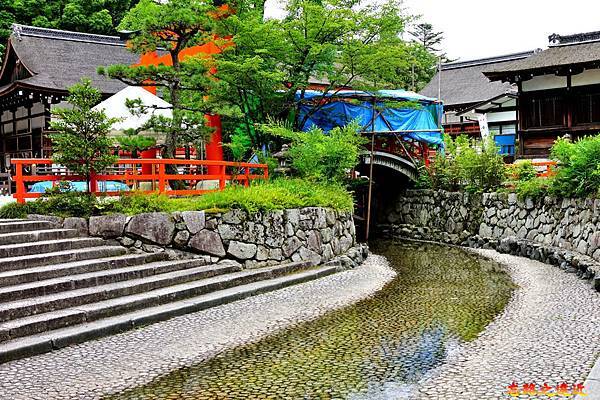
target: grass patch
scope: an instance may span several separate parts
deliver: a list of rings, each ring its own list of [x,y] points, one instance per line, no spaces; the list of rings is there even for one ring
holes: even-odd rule
[[[211,212],[221,212],[233,209],[241,209],[251,213],[257,212],[317,206],[331,208],[342,211],[350,211],[354,208],[351,194],[340,184],[315,182],[298,179],[277,179],[269,182],[254,182],[250,187],[236,186],[227,187],[225,190],[200,196],[177,198],[170,198],[164,195],[152,194],[131,194],[116,200],[90,197],[79,193],[68,193],[56,194],[24,204],[11,203],[0,208],[0,218],[22,218],[29,214],[57,215],[62,217],[100,215],[114,213],[121,213],[132,215],[149,212],[166,212],[204,210]]]
[[[180,211],[205,210],[211,212],[219,212],[234,209],[241,209],[252,213],[260,211],[268,211],[315,206],[332,208],[345,211],[351,211],[353,207],[353,200],[351,195],[342,185],[311,182],[298,179],[279,179],[268,182],[256,182],[249,187],[235,186],[229,187],[222,191],[210,193],[202,196],[179,198],[169,198],[163,195],[135,195],[124,197],[119,201],[115,203],[114,211],[132,215],[147,212],[165,211],[169,212]]]

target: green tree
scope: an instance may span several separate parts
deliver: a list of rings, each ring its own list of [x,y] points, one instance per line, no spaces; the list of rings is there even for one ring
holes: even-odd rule
[[[163,158],[173,158],[177,147],[182,144],[197,143],[206,138],[212,131],[206,124],[205,114],[216,113],[226,115],[231,111],[227,100],[206,96],[219,82],[211,78],[209,72],[212,67],[210,60],[199,56],[190,56],[182,59],[181,55],[184,50],[192,46],[205,44],[213,41],[214,24],[220,12],[209,0],[173,0],[166,2],[157,2],[153,0],[141,0],[124,18],[119,28],[134,32],[129,43],[132,51],[141,54],[154,51],[167,52],[170,59],[170,65],[144,66],[115,65],[99,69],[100,73],[122,81],[130,85],[156,87],[161,95],[171,104],[172,118],[160,117],[153,117],[146,127],[165,134],[165,146],[163,150]]]
[[[259,7],[244,7],[242,12],[216,22],[221,37],[230,36],[235,46],[223,47],[223,52],[215,58],[215,77],[222,83],[212,95],[232,102],[243,113],[238,123],[245,128],[256,149],[268,143],[269,137],[253,129],[254,124],[273,120],[288,121],[296,130],[306,122],[295,114],[299,101],[295,93],[303,93],[315,79],[323,83],[326,95],[350,86],[356,89],[408,88],[412,86],[412,69],[415,64],[424,82],[426,73],[435,63],[435,57],[416,44],[403,41],[401,35],[409,17],[404,14],[401,2],[391,0],[382,4],[359,0],[325,0],[321,1],[293,0],[288,2],[284,19],[263,19],[263,10]]]
[[[63,29],[89,33],[104,34],[116,34],[116,28],[127,11],[136,4],[138,0],[0,0],[0,57],[3,53],[3,47],[10,34],[10,26],[14,23],[57,29]]]
[[[112,126],[118,119],[108,118],[103,110],[94,110],[93,107],[101,101],[101,92],[92,86],[90,79],[85,79],[70,88],[67,100],[73,107],[69,108],[61,108],[54,111],[56,120],[51,123],[51,128],[57,132],[51,136],[54,152],[52,158],[54,163],[63,165],[77,174],[85,177],[89,192],[90,186],[90,178],[93,173],[101,172],[109,166],[115,163],[118,157],[111,154],[112,141],[107,136]]]
[[[140,130],[132,129],[128,129],[124,131],[124,134],[115,138],[118,143],[120,148],[126,151],[131,152],[133,158],[136,158],[138,152],[146,150],[156,145],[156,141],[154,137],[147,136],[140,134]]]
[[[441,58],[442,62],[450,62],[455,61],[448,58],[445,52],[441,51],[441,43],[444,39],[444,33],[440,31],[435,31],[433,25],[428,23],[421,23],[414,26],[412,30],[408,32],[413,37],[415,42],[419,44],[430,53],[435,55]]]

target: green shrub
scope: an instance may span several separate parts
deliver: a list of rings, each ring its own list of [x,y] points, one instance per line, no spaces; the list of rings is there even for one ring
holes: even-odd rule
[[[517,163],[513,172],[514,176],[517,181],[528,181],[537,178],[537,172],[531,161],[528,160]]]
[[[559,139],[552,148],[551,153],[552,158],[559,162],[559,167],[550,189],[553,194],[563,197],[575,197],[598,196],[600,188],[600,134],[592,137],[583,138],[575,142],[565,139]]]
[[[110,212],[121,212],[131,215],[138,214],[143,212],[205,210],[216,212],[232,209],[241,209],[251,212],[266,211],[315,206],[328,207],[340,210],[349,211],[353,209],[353,200],[351,194],[340,184],[311,182],[298,179],[279,179],[267,182],[255,182],[249,187],[237,186],[231,186],[222,191],[215,192],[200,196],[171,199],[163,195],[154,195],[136,194],[125,196],[119,201],[112,204]]]
[[[460,136],[454,140],[446,136],[445,155],[439,154],[431,165],[422,172],[426,177],[419,178],[421,183],[429,183],[431,188],[453,191],[462,189],[472,192],[492,191],[500,188],[506,176],[506,168],[501,155],[498,154],[498,150],[492,138],[483,143],[472,140],[464,136]]]
[[[8,203],[0,208],[0,219],[14,219],[25,218],[29,213],[28,203],[23,204],[15,203]]]
[[[540,178],[536,177],[532,179],[522,180],[517,182],[516,187],[516,191],[519,198],[523,200],[527,198],[536,199],[540,198],[548,194],[548,190],[552,183],[552,178]]]
[[[273,135],[287,139],[292,142],[288,153],[291,160],[291,167],[298,176],[305,179],[341,182],[346,179],[348,171],[357,165],[362,146],[367,140],[358,133],[360,126],[356,123],[352,123],[342,128],[335,128],[326,134],[320,128],[313,128],[307,132],[297,132],[280,125],[269,125],[263,126],[263,130]]]
[[[225,190],[200,196],[177,198],[170,198],[164,195],[154,194],[132,193],[125,195],[118,199],[107,199],[76,192],[53,193],[23,205],[12,203],[0,208],[0,218],[22,218],[31,213],[48,215],[86,217],[103,214],[120,213],[131,215],[149,212],[165,212],[203,210],[218,212],[234,209],[241,209],[251,212],[267,211],[316,206],[332,208],[343,211],[351,211],[353,207],[352,195],[344,186],[338,183],[311,182],[299,179],[278,179],[266,182],[255,182],[248,188],[239,185],[229,186]]]

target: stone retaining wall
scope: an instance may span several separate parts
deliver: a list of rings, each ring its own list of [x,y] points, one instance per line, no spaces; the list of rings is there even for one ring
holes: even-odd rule
[[[528,199],[524,201],[518,200],[516,194],[489,193],[483,195],[483,205],[485,210],[478,233],[480,237],[499,239],[511,237],[530,240],[545,245],[576,251],[600,261],[600,200],[588,199],[560,199],[549,197],[535,201]]]
[[[385,223],[383,229],[393,229],[397,235],[457,244],[461,243],[478,232],[481,221],[483,211],[481,196],[465,193],[428,190],[409,190],[404,193],[386,213],[388,227]]]
[[[202,211],[193,211],[166,213],[162,212],[140,214],[131,217],[120,214],[92,217],[88,219],[50,217],[58,225],[79,230],[89,235],[118,240],[122,245],[150,252],[167,250],[175,252],[181,251],[210,257],[210,261],[215,262],[225,259],[234,259],[248,268],[278,264],[284,262],[306,260],[316,264],[325,263],[335,258],[348,268],[362,262],[367,248],[356,244],[355,227],[351,212],[339,212],[323,208],[311,207],[306,208],[250,214],[240,210],[217,214],[209,214]],[[49,219],[49,217],[31,215],[31,219]]]
[[[520,200],[515,193],[488,193],[481,195],[425,190],[412,190],[404,193],[399,197],[392,212],[388,213],[388,223],[381,226],[381,232],[388,236],[435,241],[472,247],[492,248],[502,252],[524,256],[558,266],[577,273],[583,278],[589,280],[600,290],[600,200],[588,199],[560,199],[549,197],[537,200]]]

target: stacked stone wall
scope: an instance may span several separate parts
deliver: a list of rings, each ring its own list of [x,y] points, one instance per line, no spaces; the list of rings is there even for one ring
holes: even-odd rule
[[[158,212],[127,216],[120,214],[82,218],[62,218],[30,215],[31,219],[52,219],[56,224],[66,228],[79,229],[82,233],[119,241],[121,245],[149,252],[170,250],[176,256],[194,254],[208,258],[214,263],[227,258],[236,260],[248,268],[265,266],[294,261],[310,261],[316,264],[325,263],[335,258],[345,267],[351,267],[361,262],[366,254],[366,247],[357,244],[352,213],[315,207],[260,213],[248,213],[237,209],[226,213],[210,214],[200,211],[164,213]]]
[[[393,231],[398,235],[457,244],[461,243],[479,232],[483,208],[481,195],[467,193],[426,190],[410,190],[402,194],[399,198],[386,213],[386,220],[381,228],[386,232]]]
[[[388,213],[387,223],[380,227],[383,235],[423,240],[428,240],[479,248],[491,248],[506,253],[523,256],[557,266],[571,272],[575,272],[584,279],[589,280],[596,289],[600,290],[600,199],[562,199],[547,197],[537,200],[528,199],[520,200],[515,193],[488,193],[481,195],[425,190],[404,192],[396,201],[393,211]]]

